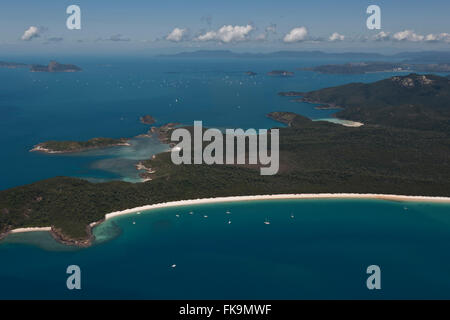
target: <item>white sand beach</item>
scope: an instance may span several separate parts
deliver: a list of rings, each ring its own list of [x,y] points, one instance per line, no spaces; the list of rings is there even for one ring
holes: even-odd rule
[[[30,227],[28,228],[18,228],[10,231],[10,233],[22,233],[27,232],[44,231],[51,231],[51,227]]]
[[[323,118],[319,119],[315,119],[312,121],[325,121],[330,122],[348,127],[359,127],[364,125],[364,123],[355,121],[341,119],[335,118]]]
[[[371,199],[395,201],[422,202],[431,202],[450,203],[450,197],[413,196],[381,194],[368,194],[346,193],[323,193],[319,194],[288,194],[266,195],[244,196],[221,197],[185,200],[161,203],[132,208],[120,211],[112,212],[105,215],[105,220],[124,215],[131,214],[154,209],[173,207],[194,205],[216,203],[236,202],[247,201],[276,200],[291,199]],[[8,233],[17,233],[39,231],[51,231],[51,227],[32,227],[28,228],[20,228],[12,230]],[[102,222],[93,222],[89,225],[93,227]]]
[[[323,193],[321,194],[290,194],[268,195],[242,196],[225,197],[209,198],[186,200],[161,203],[128,209],[120,211],[109,213],[105,215],[105,220],[118,216],[161,208],[214,203],[235,202],[246,201],[269,200],[296,199],[372,199],[396,201],[434,202],[450,203],[450,197],[411,196],[399,195],[377,194],[336,193]]]

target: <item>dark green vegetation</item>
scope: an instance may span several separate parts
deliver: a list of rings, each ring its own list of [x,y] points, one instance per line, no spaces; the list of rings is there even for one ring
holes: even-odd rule
[[[291,123],[295,120],[297,119],[298,115],[292,112],[272,112],[267,115],[267,116],[272,119],[279,122],[283,123],[289,126],[291,126]]]
[[[116,139],[110,138],[99,138],[94,138],[87,141],[50,141],[41,143],[35,146],[31,151],[38,151],[50,153],[61,153],[78,152],[92,149],[110,147],[110,146],[127,145],[127,139],[125,138]]]
[[[146,183],[134,184],[122,182],[92,183],[74,178],[58,177],[11,189],[0,191],[0,233],[14,228],[33,226],[53,226],[70,239],[88,238],[87,224],[103,219],[105,213],[143,205],[176,200],[211,197],[259,194],[343,192],[441,196],[450,196],[450,131],[444,125],[436,129],[424,126],[421,117],[404,118],[404,122],[390,121],[392,108],[411,105],[426,110],[441,110],[439,124],[449,120],[447,111],[449,107],[448,80],[440,77],[411,75],[381,81],[373,84],[355,84],[317,91],[311,98],[341,99],[337,103],[375,111],[380,109],[380,122],[364,121],[367,125],[357,128],[350,128],[326,122],[315,122],[292,113],[276,112],[269,114],[272,118],[290,125],[280,129],[280,172],[273,176],[261,176],[258,166],[232,165],[174,165],[170,160],[170,153],[163,153],[150,160],[142,161],[146,167],[156,171]],[[382,118],[383,110],[389,110]]]
[[[428,72],[432,73],[435,72],[450,72],[450,64],[446,63],[430,64],[416,64],[402,63],[380,62],[360,62],[358,63],[337,64],[323,65],[310,68],[303,68],[302,70],[333,74],[359,74],[375,72],[392,72],[405,71]]]
[[[305,93],[295,92],[279,93],[286,96],[302,96],[304,101],[318,103],[324,103],[345,108],[337,113],[336,117],[362,122],[366,124],[381,125],[415,129],[449,132],[450,128],[450,82],[448,78],[432,75],[425,75],[412,74],[405,76],[398,76],[368,84],[360,83],[354,83]]]

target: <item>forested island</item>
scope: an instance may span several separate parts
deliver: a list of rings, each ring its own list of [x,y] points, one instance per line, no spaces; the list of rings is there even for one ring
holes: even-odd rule
[[[128,139],[124,138],[117,139],[109,138],[104,138],[100,137],[98,138],[93,138],[87,141],[49,141],[37,144],[29,151],[33,152],[56,153],[69,153],[86,151],[87,150],[103,148],[114,146],[129,146]]]
[[[77,178],[57,177],[22,186],[0,191],[0,233],[5,234],[14,228],[51,226],[55,237],[69,244],[89,245],[92,240],[90,223],[102,221],[106,213],[146,205],[170,201],[202,198],[245,195],[298,193],[373,193],[434,196],[450,196],[450,132],[449,128],[450,88],[449,79],[432,75],[411,75],[395,77],[368,84],[356,83],[301,94],[309,99],[338,104],[345,109],[338,111],[365,123],[363,127],[351,128],[323,121],[313,121],[291,112],[275,112],[267,115],[289,126],[280,128],[280,170],[275,176],[260,176],[259,165],[173,165],[168,152],[159,154],[151,159],[140,161],[140,164],[151,171],[151,181],[136,184],[118,181],[102,183],[93,183]],[[169,137],[175,126],[168,126],[163,129],[165,137]]]

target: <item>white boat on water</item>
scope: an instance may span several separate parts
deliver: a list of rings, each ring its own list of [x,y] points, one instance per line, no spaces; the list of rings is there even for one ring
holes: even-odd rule
[[[264,222],[264,224],[269,225],[270,225],[270,222],[267,218]]]

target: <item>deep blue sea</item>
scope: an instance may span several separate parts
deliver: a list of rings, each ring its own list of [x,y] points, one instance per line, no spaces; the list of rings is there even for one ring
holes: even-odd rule
[[[0,244],[0,298],[180,298],[187,299],[224,298],[229,299],[252,298],[296,299],[305,298],[450,298],[450,250],[450,205],[359,200],[292,200],[284,201],[231,203],[165,209],[110,220],[96,228],[97,244],[87,249],[70,248],[57,243],[45,232],[12,235]],[[31,73],[25,69],[0,69],[0,142],[2,149],[0,160],[0,190],[60,175],[81,177],[94,181],[120,180],[138,182],[139,178],[134,164],[168,148],[152,138],[132,138],[132,147],[118,147],[67,155],[48,155],[28,152],[35,144],[49,140],[84,140],[95,137],[134,137],[147,131],[149,127],[139,122],[139,116],[150,114],[158,120],[157,125],[173,122],[192,124],[194,120],[202,120],[205,126],[223,128],[266,128],[282,125],[267,118],[266,114],[272,111],[292,111],[314,119],[330,118],[332,110],[316,110],[309,104],[292,102],[290,98],[278,96],[278,92],[291,90],[306,91],[353,82],[371,82],[394,75],[379,73],[360,75],[327,75],[297,70],[302,67],[343,61],[324,60],[230,59],[162,59],[143,57],[99,57],[57,57],[58,62],[78,64],[84,70],[79,73]],[[82,269],[82,291],[66,290],[66,268],[74,263]],[[381,266],[382,291],[369,291],[366,287],[366,267],[373,264]],[[52,57],[1,57],[0,60],[33,63],[47,63]],[[265,73],[279,69],[294,71],[294,77],[270,77]],[[246,70],[256,72],[254,78],[244,74]]]

